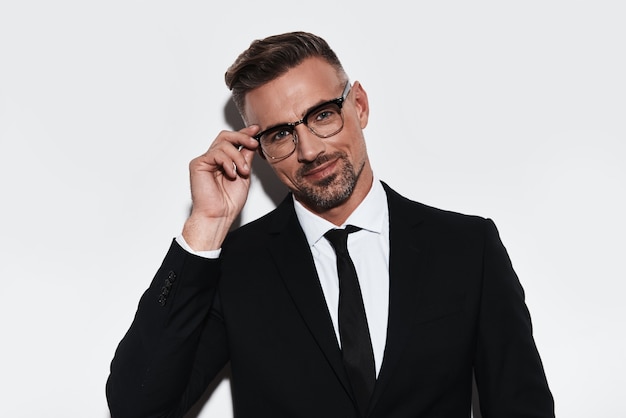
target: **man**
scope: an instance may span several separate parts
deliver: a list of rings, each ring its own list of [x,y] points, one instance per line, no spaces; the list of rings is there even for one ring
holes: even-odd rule
[[[207,152],[190,163],[193,210],[141,301],[133,324],[117,349],[106,388],[112,417],[183,416],[227,362],[231,362],[234,411],[237,417],[469,417],[473,374],[476,379],[483,417],[553,417],[553,402],[534,341],[523,292],[492,221],[435,209],[403,198],[375,177],[367,155],[363,130],[368,124],[369,106],[365,90],[359,82],[351,83],[336,56],[322,38],[298,31],[253,42],[226,73],[226,81],[247,127],[237,132],[221,131]],[[291,192],[273,212],[229,233],[230,227],[244,206],[250,182],[253,153],[259,152]],[[332,236],[349,231],[347,252]]]

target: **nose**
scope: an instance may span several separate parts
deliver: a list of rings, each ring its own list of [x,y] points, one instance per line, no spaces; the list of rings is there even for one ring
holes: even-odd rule
[[[296,147],[297,157],[299,162],[312,162],[322,154],[325,152],[326,145],[322,138],[319,137],[313,133],[305,125],[301,125],[295,129],[297,137],[297,142]]]

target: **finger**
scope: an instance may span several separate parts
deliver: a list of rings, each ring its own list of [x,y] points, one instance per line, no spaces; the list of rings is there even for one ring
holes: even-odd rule
[[[243,148],[238,151],[239,155],[233,159],[233,167],[236,174],[244,177],[248,177],[251,173],[252,160],[254,159],[255,151]]]
[[[258,141],[251,136],[255,135],[259,130],[259,125],[251,125],[238,131],[238,133],[243,135],[237,138],[238,142],[240,145],[237,149],[237,153],[232,153],[232,149],[226,152],[230,155],[233,160],[233,173],[236,175],[240,174],[247,177],[251,172],[251,166],[255,151],[259,145]]]
[[[255,151],[241,146],[238,148],[234,147],[230,142],[225,141],[212,147],[205,155],[206,159],[210,164],[211,160],[217,168],[231,178],[235,178],[238,174],[245,177],[249,175],[251,162]]]
[[[259,143],[253,136],[260,131],[260,127],[257,125],[251,125],[238,131],[238,133],[245,135],[239,138],[241,147],[246,148],[251,150],[255,150],[259,147]]]
[[[258,141],[252,137],[258,130],[258,126],[254,125],[238,131],[232,131],[224,130],[219,133],[209,148],[209,151],[216,148],[222,147],[240,149],[241,147],[255,150],[258,146]]]
[[[221,149],[215,149],[206,154],[209,161],[213,160],[213,164],[229,178],[234,180],[238,175],[237,163],[243,168],[245,164],[245,159],[242,157],[240,152],[235,149],[229,149],[225,150]]]
[[[215,171],[216,169],[222,172],[229,178],[234,179],[240,174],[247,177],[250,173],[250,167],[255,151],[259,145],[257,140],[252,137],[260,128],[256,125],[252,125],[237,131],[225,131],[220,132],[209,148],[206,153],[199,157],[194,165],[200,171]]]

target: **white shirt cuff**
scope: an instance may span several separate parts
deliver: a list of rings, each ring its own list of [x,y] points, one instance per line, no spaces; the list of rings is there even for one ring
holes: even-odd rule
[[[211,259],[215,259],[219,258],[221,252],[221,248],[216,250],[200,251],[196,251],[191,248],[184,239],[182,235],[176,236],[176,242],[184,249],[188,252],[195,255],[205,258]]]

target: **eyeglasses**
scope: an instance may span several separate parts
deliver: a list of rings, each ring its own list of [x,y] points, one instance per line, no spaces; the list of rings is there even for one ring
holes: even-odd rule
[[[263,155],[268,159],[274,161],[278,161],[289,157],[296,149],[298,138],[295,127],[303,123],[312,133],[321,138],[327,138],[337,134],[341,131],[344,125],[344,121],[342,113],[342,106],[348,95],[351,87],[348,80],[345,86],[341,96],[335,99],[330,100],[312,108],[306,113],[302,119],[291,123],[286,123],[274,126],[267,129],[252,137],[259,141]]]

